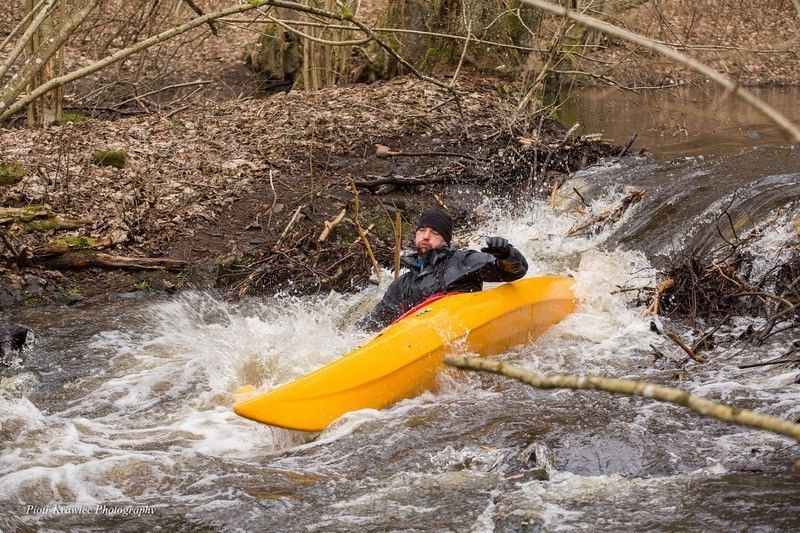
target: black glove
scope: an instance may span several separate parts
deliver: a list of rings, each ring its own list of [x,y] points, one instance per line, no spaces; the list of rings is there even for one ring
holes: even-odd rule
[[[492,255],[499,259],[506,259],[510,254],[511,250],[511,246],[505,238],[501,237],[487,237],[486,240],[487,246],[481,249],[481,251]]]

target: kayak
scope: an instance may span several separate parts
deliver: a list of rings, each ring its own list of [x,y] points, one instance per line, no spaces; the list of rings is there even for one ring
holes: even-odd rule
[[[345,413],[364,408],[380,409],[407,398],[436,389],[438,372],[443,366],[444,357],[455,352],[470,352],[486,356],[502,353],[512,347],[531,342],[574,310],[577,302],[573,290],[574,279],[563,276],[539,276],[506,283],[486,291],[452,294],[423,304],[400,320],[387,327],[368,343],[309,374],[275,389],[236,403],[233,410],[240,416],[266,424],[294,430],[321,431]]]

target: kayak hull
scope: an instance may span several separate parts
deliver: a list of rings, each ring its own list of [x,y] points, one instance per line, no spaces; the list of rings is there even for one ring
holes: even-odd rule
[[[436,300],[386,328],[367,344],[307,375],[263,394],[237,403],[233,408],[238,415],[263,423],[294,430],[321,431],[346,412],[366,408],[381,409],[399,401],[436,388],[437,376],[447,354],[467,351],[486,356],[504,352],[512,347],[531,342],[574,310],[576,305],[572,278],[561,276],[539,276],[504,284],[482,292],[457,294]]]

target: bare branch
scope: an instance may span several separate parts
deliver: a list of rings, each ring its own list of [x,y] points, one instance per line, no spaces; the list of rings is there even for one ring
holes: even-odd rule
[[[47,4],[42,8],[28,27],[8,56],[0,67],[0,79],[3,78],[13,64],[25,48],[50,12],[56,0],[47,0]]]
[[[12,104],[1,99],[5,94],[0,94],[0,109],[5,109],[0,115],[0,122],[4,121],[35,99],[53,89],[95,72],[146,49],[215,19],[229,15],[256,9],[260,4],[254,2],[254,4],[244,4],[199,17],[144,40],[93,63],[63,76],[55,78],[40,86]],[[98,0],[91,0],[95,5]]]
[[[367,237],[367,233],[370,229],[364,230],[359,220],[360,202],[359,193],[353,180],[351,180],[351,187],[354,197],[354,214],[353,216],[357,231],[367,254],[371,262],[378,281],[379,283],[381,280],[381,272],[380,267],[376,259],[371,246]]]
[[[200,7],[192,0],[185,0],[183,1],[198,15],[203,17],[204,13]],[[208,24],[213,35],[218,37],[218,31],[213,21],[208,21]]]
[[[60,29],[38,49],[37,53],[30,57],[19,72],[12,78],[11,83],[6,84],[0,91],[0,123],[20,109],[40,96],[62,85],[53,82],[62,78],[54,78],[47,83],[43,84],[20,100],[14,101],[17,97],[42,69],[50,58],[55,55],[64,43],[97,5],[100,0],[87,0],[86,4],[77,12],[73,12]]]
[[[325,45],[336,46],[355,46],[365,44],[373,40],[369,37],[363,39],[346,41],[333,41],[321,39],[307,34],[291,27],[283,21],[270,16],[269,15],[268,20],[272,21],[288,31],[310,41]],[[358,30],[355,28],[348,28],[354,30]],[[320,26],[325,27],[325,25],[321,25]]]
[[[8,44],[17,34],[20,31],[24,28],[30,18],[37,14],[45,2],[52,6],[52,0],[39,0],[25,15],[22,19],[11,31],[0,44],[0,52],[2,52]],[[49,5],[46,9],[50,9]]]

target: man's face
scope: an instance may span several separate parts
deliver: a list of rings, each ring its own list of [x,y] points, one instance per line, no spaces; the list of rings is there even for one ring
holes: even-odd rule
[[[415,245],[418,255],[426,256],[433,249],[444,247],[447,244],[440,234],[431,228],[427,227],[421,227],[416,231],[415,238]]]

